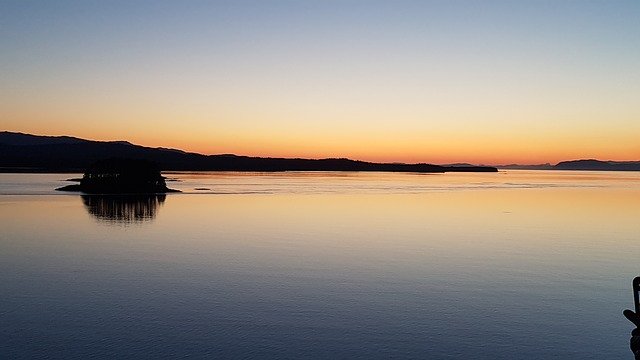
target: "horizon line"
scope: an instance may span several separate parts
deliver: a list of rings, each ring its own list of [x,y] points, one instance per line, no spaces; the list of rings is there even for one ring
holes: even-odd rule
[[[465,161],[456,161],[443,163],[427,162],[377,161],[365,160],[343,156],[306,157],[293,155],[289,156],[249,155],[245,155],[231,152],[227,153],[206,153],[164,146],[158,146],[146,145],[132,142],[128,140],[103,140],[84,138],[73,135],[59,134],[61,135],[41,134],[37,134],[20,131],[1,130],[0,133],[20,134],[30,136],[57,138],[69,138],[86,141],[109,143],[126,143],[134,146],[138,146],[153,149],[159,149],[183,152],[205,156],[231,156],[255,158],[276,159],[292,159],[315,160],[341,159],[369,163],[392,164],[422,164],[444,166],[464,165],[471,166],[481,166],[502,168],[512,166],[532,167],[539,166],[555,166],[561,163],[567,162],[584,161],[615,162],[619,163],[640,162],[640,160],[626,160],[600,159],[588,156],[583,158],[576,158],[559,161],[555,163],[551,162],[521,163],[517,162],[503,163],[473,163]]]

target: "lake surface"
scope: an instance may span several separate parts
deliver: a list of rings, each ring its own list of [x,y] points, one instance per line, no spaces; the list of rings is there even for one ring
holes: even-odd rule
[[[168,173],[168,186],[184,193],[134,198],[86,196],[51,191],[75,174],[0,174],[0,352],[3,358],[197,358],[528,359],[632,359],[627,343],[632,326],[622,315],[622,309],[632,308],[631,278],[640,275],[640,172],[502,171],[498,173],[409,174],[369,173]]]

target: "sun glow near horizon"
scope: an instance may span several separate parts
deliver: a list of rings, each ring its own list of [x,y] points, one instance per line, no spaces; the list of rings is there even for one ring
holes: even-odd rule
[[[640,4],[632,1],[583,3],[544,1],[515,3],[496,1],[479,4],[471,2],[288,2],[213,2],[182,4],[171,2],[60,2],[56,4],[2,3],[0,17],[5,35],[0,40],[0,51],[7,56],[1,61],[0,128],[44,135],[67,135],[98,140],[125,140],[145,146],[168,147],[208,154],[231,153],[254,156],[325,158],[344,157],[369,161],[496,164],[536,164],[583,158],[607,160],[640,160],[640,107],[636,106],[640,95],[640,48],[635,44],[640,33]]]

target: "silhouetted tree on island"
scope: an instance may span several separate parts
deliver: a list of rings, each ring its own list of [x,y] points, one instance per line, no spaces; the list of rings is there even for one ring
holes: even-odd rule
[[[112,159],[101,160],[94,163],[87,169],[82,178],[79,185],[70,185],[56,190],[65,191],[81,191],[85,193],[99,194],[103,194],[107,193],[116,194],[162,193],[176,191],[167,188],[164,177],[162,176],[158,166],[155,163],[145,160],[118,158],[110,158]]]

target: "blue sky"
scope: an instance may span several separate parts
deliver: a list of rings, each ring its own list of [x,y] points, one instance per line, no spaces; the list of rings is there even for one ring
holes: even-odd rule
[[[125,139],[148,145],[180,147],[210,153],[223,152],[291,156],[350,156],[376,160],[455,161],[479,160],[533,162],[578,157],[640,158],[640,149],[633,140],[640,135],[640,20],[640,1],[41,1],[0,1],[0,109],[0,125],[7,130],[52,134],[65,134],[102,139]]]

